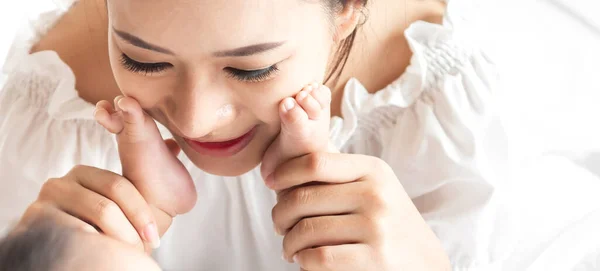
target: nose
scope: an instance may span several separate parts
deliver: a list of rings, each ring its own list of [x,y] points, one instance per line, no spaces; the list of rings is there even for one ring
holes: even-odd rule
[[[209,137],[225,127],[232,124],[236,117],[237,113],[236,106],[232,103],[233,99],[227,89],[217,84],[202,83],[197,83],[187,87],[180,88],[172,93],[173,94],[167,103],[167,117],[170,123],[175,126],[184,137],[195,139]]]

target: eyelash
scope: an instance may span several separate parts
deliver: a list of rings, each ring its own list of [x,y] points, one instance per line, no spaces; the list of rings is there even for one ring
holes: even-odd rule
[[[237,80],[244,82],[261,82],[272,78],[279,70],[276,64],[267,68],[258,70],[244,70],[228,67],[224,69],[228,74],[228,76]],[[150,74],[159,73],[173,66],[171,64],[162,62],[160,63],[144,63],[136,61],[124,54],[121,55],[121,63],[123,67],[132,72],[142,74],[146,76]]]
[[[249,71],[247,70],[243,70],[227,67],[225,70],[231,78],[244,82],[258,82],[265,81],[272,78],[279,70],[276,64],[267,68],[258,70],[253,70]]]
[[[156,73],[166,70],[168,68],[172,67],[172,65],[168,63],[160,62],[162,63],[142,63],[134,60],[122,53],[121,59],[121,63],[123,67],[130,71],[135,73],[139,73],[145,75]]]

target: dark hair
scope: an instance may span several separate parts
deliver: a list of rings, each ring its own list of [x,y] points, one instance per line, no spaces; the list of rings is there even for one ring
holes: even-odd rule
[[[0,271],[45,271],[60,270],[61,263],[69,247],[73,231],[69,229],[58,226],[48,219],[33,222],[30,227],[24,230],[18,230],[7,236],[0,241]]]
[[[337,84],[337,83],[346,64],[355,41],[359,28],[365,21],[363,20],[353,31],[350,35],[343,40],[337,49],[335,55],[335,61],[327,76],[326,77],[325,82],[327,82],[333,78],[333,85]],[[328,7],[330,12],[334,12],[339,11],[344,8],[349,4],[354,4],[354,2],[359,2],[363,7],[367,5],[368,0],[326,0],[330,2]],[[365,17],[366,20],[366,14],[362,13]]]

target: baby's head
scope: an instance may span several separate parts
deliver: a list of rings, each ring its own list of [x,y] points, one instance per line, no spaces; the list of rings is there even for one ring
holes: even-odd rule
[[[119,87],[124,94],[135,98],[150,115],[168,128],[191,161],[198,167],[209,173],[226,176],[237,176],[250,170],[258,165],[266,149],[281,130],[278,106],[283,99],[295,95],[306,84],[334,79],[341,70],[361,20],[363,7],[368,0],[229,0],[225,1],[187,0],[154,1],[140,0],[108,0],[109,55],[114,76]],[[239,138],[254,130],[252,138],[246,147],[226,155],[216,155],[212,152],[198,151],[194,142],[221,142]]]
[[[0,241],[0,271],[108,271],[161,270],[151,258],[140,251],[100,234],[91,234],[60,226],[47,219],[41,219],[26,229],[18,229]]]

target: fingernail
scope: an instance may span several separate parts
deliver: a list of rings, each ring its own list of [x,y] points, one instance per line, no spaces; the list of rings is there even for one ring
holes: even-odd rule
[[[285,257],[285,253],[286,252],[282,251],[282,257],[281,255],[282,260],[283,260],[289,263],[294,263],[292,259],[287,259],[289,258]]]
[[[274,183],[274,179],[273,174],[271,174],[265,179],[265,183],[267,187],[272,188]]]
[[[116,110],[118,107],[118,102],[124,97],[120,95],[116,97],[115,98],[113,102],[115,107]]]
[[[123,108],[122,103],[121,105],[122,99],[121,97],[117,102],[117,104],[120,109],[120,110],[125,111]]]
[[[96,107],[95,110],[93,112],[92,116],[95,118],[98,111],[98,110]]]
[[[290,110],[294,108],[295,104],[294,100],[291,98],[286,98],[286,100],[284,102],[284,108],[286,113],[290,111]]]
[[[293,261],[294,263],[298,263],[298,256],[296,253],[293,257]]]
[[[160,247],[160,237],[159,237],[157,228],[155,223],[150,223],[145,227],[144,231],[144,235],[147,242],[151,243],[153,249]]]
[[[282,235],[276,226],[277,225],[273,225],[274,227],[274,231],[277,237],[278,236],[282,236]]]

